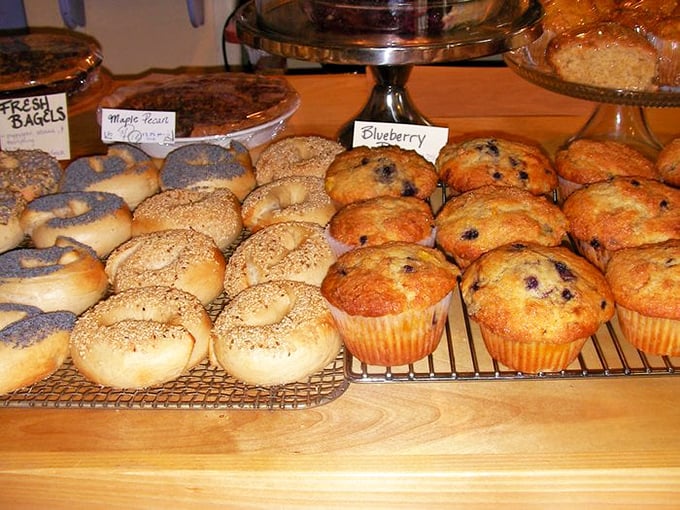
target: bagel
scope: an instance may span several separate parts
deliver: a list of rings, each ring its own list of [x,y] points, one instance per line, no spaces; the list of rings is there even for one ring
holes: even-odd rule
[[[238,142],[232,142],[229,149],[217,145],[206,143],[188,144],[173,150],[166,157],[160,171],[160,185],[162,190],[172,189],[229,188],[241,201],[255,187],[256,183],[252,162],[247,148]]]
[[[135,209],[139,203],[159,190],[159,169],[148,154],[137,148],[123,143],[117,143],[109,146],[106,155],[99,155],[79,158],[70,163],[65,170],[59,186],[59,191],[64,192],[87,191],[97,191],[113,193],[121,196],[131,210]]]
[[[20,219],[21,214],[26,206],[26,202],[20,194],[8,190],[0,189],[0,253],[16,247],[22,242],[25,236],[23,227],[21,226]]]
[[[132,289],[111,296],[96,305],[77,320],[71,335],[71,356],[76,367],[84,377],[93,382],[108,387],[127,389],[145,388],[173,380],[189,369],[197,365],[207,357],[212,323],[206,311],[195,297],[183,291],[168,287],[145,287]]]
[[[337,141],[319,136],[291,136],[274,141],[263,150],[256,163],[255,173],[258,186],[281,178],[296,175],[309,175],[324,178],[328,167],[336,155],[344,151],[344,146]]]
[[[213,328],[211,360],[237,379],[249,384],[264,386],[271,386],[301,381],[322,369],[338,355],[341,347],[341,340],[328,308],[317,287],[300,282],[279,280],[259,284],[244,290],[226,305],[215,321]]]
[[[286,221],[304,221],[316,223],[324,227],[337,210],[324,189],[324,180],[318,177],[308,176],[290,176],[273,181],[257,188],[246,197],[242,204],[242,213],[244,225],[253,233],[269,225]]]
[[[30,237],[36,247],[41,248],[52,246],[58,237],[68,237],[91,247],[99,257],[105,257],[116,247],[131,237],[132,214],[128,206],[120,196],[111,193],[87,191],[57,193],[37,198],[28,204],[22,214],[20,220],[23,229]]]
[[[69,353],[69,338],[77,316],[71,312],[54,312],[44,313],[37,307],[13,303],[0,303],[0,395],[28,386],[48,377],[61,367]]]
[[[277,280],[293,280],[319,286],[328,269],[335,259],[324,234],[324,228],[317,224],[306,222],[282,222],[265,227],[244,240],[236,249],[227,262],[224,281],[225,294],[231,298],[247,287],[266,281]]]
[[[161,230],[180,229],[186,229],[191,228],[210,236],[221,250],[227,249],[238,237],[241,233],[243,228],[241,213],[241,205],[237,197],[227,188],[218,188],[213,190],[201,190],[175,189],[163,191],[145,200],[133,213],[132,228],[132,236]]]
[[[205,306],[220,295],[223,289],[225,262],[224,256],[209,236],[190,229],[176,229],[148,233],[133,238],[120,246],[110,254],[106,262],[105,271],[114,293],[118,293],[128,289],[149,286],[166,286],[181,289],[197,297]]]
[[[56,192],[62,175],[62,169],[57,158],[46,152],[38,149],[28,150],[0,151],[0,189],[6,189],[21,194],[25,201],[29,202],[37,197]]]
[[[106,292],[108,284],[103,264],[91,248],[66,238],[58,238],[53,246],[46,248],[30,248],[13,250],[0,255],[0,300],[35,306],[46,312],[55,311],[69,311],[78,315],[98,301]]]

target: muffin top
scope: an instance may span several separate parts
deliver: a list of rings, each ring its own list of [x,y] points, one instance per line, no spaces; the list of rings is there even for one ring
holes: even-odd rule
[[[413,150],[408,150],[397,146],[369,147],[361,146],[344,152],[337,155],[326,171],[325,186],[327,194],[337,203],[342,205],[383,195],[396,196],[410,196],[426,200],[434,191],[439,181],[433,164]]]
[[[663,181],[674,186],[680,186],[680,137],[674,139],[666,145],[664,147],[659,154],[656,161],[656,166],[660,174]]]
[[[622,248],[654,243],[680,237],[680,191],[655,180],[632,177],[616,177],[611,180],[594,183],[578,190],[568,197],[563,206],[563,210],[570,223],[571,233],[579,240],[590,244],[593,248],[613,251]]]
[[[527,242],[550,246],[559,245],[568,232],[568,221],[558,206],[550,202],[544,197],[533,195],[527,191],[512,187],[484,186],[449,199],[436,216],[437,240],[440,247],[455,259],[459,266],[465,267],[482,254],[504,244],[516,242]]]
[[[328,231],[331,237],[347,245],[354,247],[376,245],[391,241],[400,241],[417,242],[425,240],[431,236],[434,228],[434,218],[431,208],[425,201],[412,197],[402,197],[383,196],[349,204],[341,208],[329,222]]]
[[[577,139],[566,148],[558,151],[555,156],[555,165],[558,175],[565,179],[576,183],[583,184],[606,180],[616,176],[637,176],[655,179],[660,179],[659,174],[655,167],[654,163],[637,150],[623,143],[607,140]]]
[[[413,243],[401,242],[391,242],[382,245],[355,249],[344,254],[330,267],[321,287],[321,292],[330,304],[351,315],[374,317],[398,314],[407,310],[424,309],[438,302],[455,288],[460,272],[456,266],[448,262],[440,251]]]
[[[614,302],[612,293],[603,275],[583,258],[564,247],[545,247],[536,245],[514,244],[500,247],[481,256],[467,268],[463,276],[461,286],[463,297],[471,317],[495,333],[516,341],[528,342],[535,341],[555,343],[565,343],[594,334],[602,323],[610,319],[614,312]]]
[[[490,137],[491,138],[475,138],[446,145],[440,152],[435,164],[441,180],[448,186],[460,193],[486,185],[510,186],[524,189],[536,195],[548,195],[557,187],[557,178],[550,159],[545,155],[540,147],[519,142]]]
[[[607,266],[606,276],[617,303],[624,307],[647,316],[680,319],[680,240],[676,239],[660,243],[619,250],[613,254]]]

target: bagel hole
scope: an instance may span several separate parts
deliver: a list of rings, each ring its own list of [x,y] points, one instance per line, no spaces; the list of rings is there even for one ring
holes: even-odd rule
[[[283,209],[305,202],[308,198],[309,194],[307,190],[303,185],[297,184],[287,184],[289,185],[277,187],[273,195],[279,206],[278,208]]]
[[[65,206],[53,210],[55,217],[64,219],[82,215],[90,211],[91,207],[85,201],[77,199],[69,200]]]
[[[258,306],[253,307],[249,312],[248,316],[242,318],[244,323],[248,326],[257,327],[263,327],[279,323],[289,314],[295,303],[295,297],[286,292],[282,292],[270,297],[265,301],[258,302]]]

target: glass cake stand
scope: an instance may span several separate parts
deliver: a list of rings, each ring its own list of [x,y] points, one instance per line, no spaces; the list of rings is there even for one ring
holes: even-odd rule
[[[513,50],[504,55],[505,62],[520,76],[528,81],[553,92],[597,103],[592,113],[580,130],[565,141],[565,145],[576,139],[582,138],[605,139],[612,140],[631,145],[653,159],[657,156],[662,146],[647,122],[645,107],[680,107],[680,90],[662,89],[658,91],[640,91],[603,88],[565,81],[556,76],[540,56],[535,57],[530,46]]]
[[[303,10],[299,0],[282,0],[269,3],[265,15],[258,11],[257,0],[248,0],[235,14],[237,33],[242,44],[276,55],[326,64],[359,65],[368,66],[375,82],[368,101],[357,116],[340,129],[338,140],[346,146],[351,146],[354,120],[418,124],[427,125],[431,124],[418,110],[409,96],[406,85],[413,66],[427,64],[466,60],[505,52],[528,44],[541,34],[540,20],[543,10],[538,0],[509,0],[497,3],[499,9],[479,23],[457,27],[437,35],[400,36],[394,33],[334,33],[317,29]]]

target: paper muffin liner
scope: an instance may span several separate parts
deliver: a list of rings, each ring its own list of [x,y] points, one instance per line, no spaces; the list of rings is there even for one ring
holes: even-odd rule
[[[325,228],[325,237],[332,251],[336,258],[347,252],[362,246],[351,245],[340,241],[333,237],[330,233],[330,228],[327,224]],[[394,239],[399,241],[414,242],[420,245],[428,247],[434,247],[436,238],[436,229],[433,228],[429,235],[425,238],[420,240],[414,241],[410,239]]]
[[[577,339],[569,342],[558,343],[520,341],[510,340],[493,332],[480,324],[480,329],[486,347],[492,358],[515,371],[531,374],[542,372],[556,372],[566,369],[576,358],[582,349],[588,337]]]
[[[639,350],[648,354],[675,356],[680,356],[680,319],[664,318],[647,316],[617,304],[616,307],[619,324],[622,331],[627,340]]]
[[[570,195],[579,189],[583,187],[583,184],[568,180],[558,175],[558,186],[560,197],[560,202],[564,202]]]
[[[434,352],[441,339],[448,314],[452,293],[451,292],[441,300],[432,306],[418,310],[408,310],[398,314],[374,317],[351,315],[329,303],[329,307],[346,348],[360,361],[369,365],[388,366],[399,366],[415,362]]]

